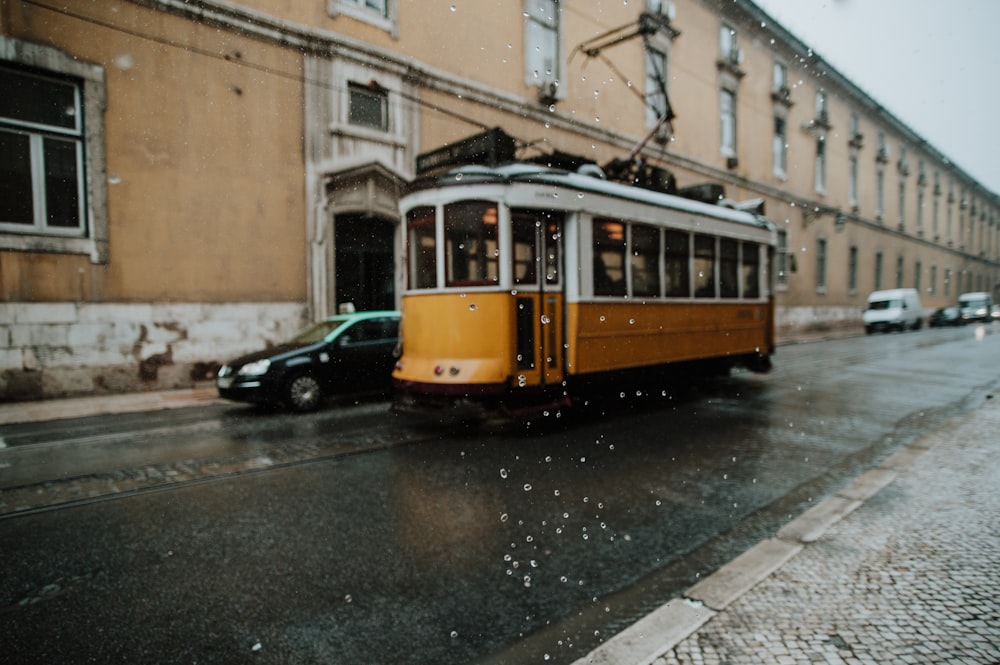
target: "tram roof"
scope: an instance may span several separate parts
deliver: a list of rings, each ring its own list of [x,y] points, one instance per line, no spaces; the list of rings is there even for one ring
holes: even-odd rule
[[[439,173],[418,178],[408,189],[409,193],[439,188],[464,187],[479,185],[505,185],[509,184],[546,185],[597,194],[619,199],[636,202],[768,228],[774,226],[767,218],[759,214],[722,203],[714,204],[667,193],[607,180],[598,166],[592,164],[581,168],[581,172],[574,172],[533,163],[517,161],[491,166],[476,164],[454,167]]]

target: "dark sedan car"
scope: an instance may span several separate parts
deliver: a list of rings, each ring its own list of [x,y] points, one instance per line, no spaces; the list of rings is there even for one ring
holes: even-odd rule
[[[956,306],[938,308],[931,314],[928,320],[930,326],[934,327],[951,326],[957,326],[962,324],[961,314],[960,309]]]
[[[287,343],[242,356],[223,365],[219,371],[216,382],[220,397],[237,401],[265,404],[282,404],[293,410],[303,412],[317,408],[325,395],[337,393],[357,393],[389,389],[399,334],[400,313],[396,311],[372,311],[333,316],[305,330]]]

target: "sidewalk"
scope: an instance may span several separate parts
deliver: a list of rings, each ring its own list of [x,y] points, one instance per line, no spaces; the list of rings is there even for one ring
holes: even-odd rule
[[[216,402],[223,403],[213,383],[203,383],[193,388],[158,392],[140,392],[37,401],[0,403],[0,425],[53,420],[119,413],[148,411],[204,405]]]
[[[639,665],[846,664],[921,663],[1000,663],[1000,470],[1000,394],[999,390],[973,413],[955,418],[884,460],[882,464],[784,527],[774,538],[764,541],[666,605],[609,640],[575,664]]]

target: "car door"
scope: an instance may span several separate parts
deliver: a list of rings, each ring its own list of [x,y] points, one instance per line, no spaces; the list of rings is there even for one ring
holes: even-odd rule
[[[398,320],[388,317],[358,321],[340,334],[335,342],[332,351],[333,366],[328,385],[333,392],[351,392],[385,388],[389,386],[391,373],[394,361],[393,353],[398,337]]]

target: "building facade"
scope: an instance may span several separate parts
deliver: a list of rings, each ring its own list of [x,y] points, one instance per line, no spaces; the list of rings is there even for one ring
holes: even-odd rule
[[[1000,282],[1000,200],[748,0],[603,1],[516,0],[500,3],[399,0],[0,0],[0,400],[186,386],[209,377],[228,356],[285,339],[305,323],[334,313],[347,302],[362,310],[398,305],[401,272],[399,195],[414,176],[416,155],[497,125],[518,139],[525,156],[567,151],[603,164],[631,155],[670,169],[680,187],[718,182],[731,200],[760,199],[779,230],[778,331],[857,327],[866,294],[879,288],[916,287],[928,308],[955,302],[961,291],[996,291]]]

